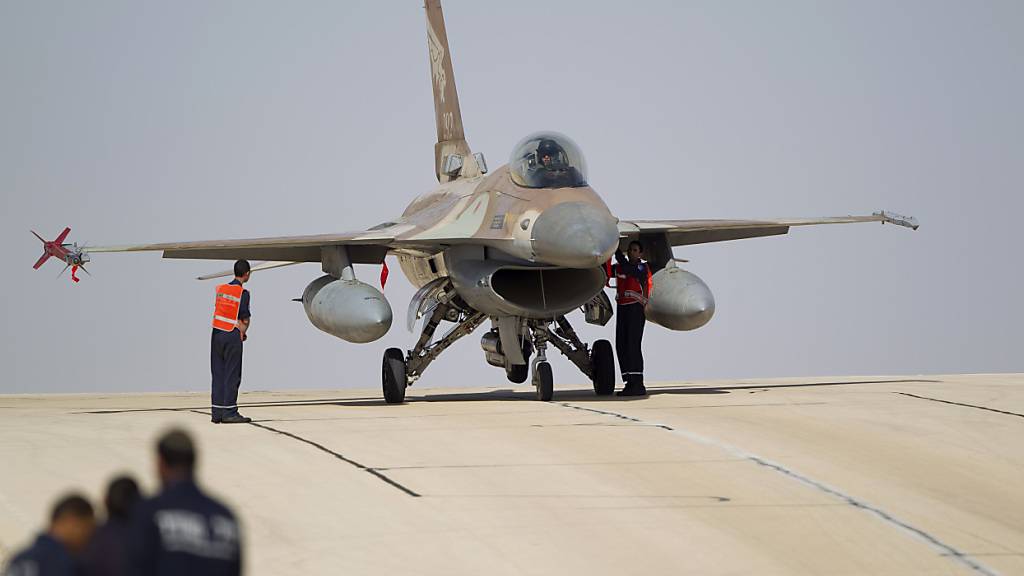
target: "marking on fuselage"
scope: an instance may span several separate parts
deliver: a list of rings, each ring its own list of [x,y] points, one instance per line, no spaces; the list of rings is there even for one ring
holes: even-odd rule
[[[682,429],[664,424],[644,421],[638,418],[614,412],[589,408],[568,403],[556,403],[560,406],[572,409],[604,415],[661,429],[695,442],[723,450],[737,457],[774,471],[831,496],[835,497],[854,507],[870,512],[887,523],[911,533],[941,552],[942,557],[948,557],[978,573],[988,576],[999,576],[997,572],[980,563],[969,555],[940,540],[922,529],[915,527],[864,501],[844,493],[837,489],[794,471],[778,463],[763,458],[726,443]]]
[[[433,227],[410,238],[416,240],[427,240],[451,238],[472,238],[482,227],[487,211],[490,195],[483,192],[474,199],[472,194],[460,199],[458,204],[451,210],[451,214],[458,214],[452,218],[443,220]]]

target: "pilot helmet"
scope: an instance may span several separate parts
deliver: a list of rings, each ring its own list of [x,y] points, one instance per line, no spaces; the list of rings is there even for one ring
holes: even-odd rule
[[[537,147],[537,154],[538,162],[542,164],[543,157],[550,156],[553,164],[560,164],[564,163],[564,151],[558,143],[551,139],[542,139]]]

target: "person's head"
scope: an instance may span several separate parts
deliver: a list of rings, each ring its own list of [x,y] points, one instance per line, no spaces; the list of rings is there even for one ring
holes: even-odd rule
[[[48,533],[54,538],[60,542],[72,553],[77,553],[84,549],[90,538],[95,526],[95,520],[93,506],[82,496],[74,492],[59,499],[52,509]]]
[[[538,143],[537,154],[539,162],[542,166],[549,167],[554,165],[563,163],[561,156],[563,152],[562,148],[554,140],[546,139]]]
[[[114,479],[109,483],[105,498],[105,505],[108,519],[126,520],[130,518],[133,508],[140,498],[140,493],[138,485],[133,478],[126,476],[121,476]]]
[[[193,477],[196,459],[196,453],[190,436],[184,431],[180,429],[171,429],[160,437],[157,444],[158,471],[161,481],[164,485],[177,481],[189,479]]]
[[[237,260],[234,265],[234,276],[243,283],[249,280],[251,273],[251,268],[250,263],[246,260]]]
[[[641,242],[635,240],[630,242],[628,247],[627,254],[629,260],[634,262],[638,261],[642,258],[643,252],[643,246]]]

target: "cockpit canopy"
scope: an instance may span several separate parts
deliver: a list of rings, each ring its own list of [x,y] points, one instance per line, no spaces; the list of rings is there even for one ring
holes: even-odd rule
[[[554,132],[539,132],[527,136],[515,146],[509,162],[511,179],[519,186],[531,188],[549,188],[578,187],[587,185],[586,164],[580,149],[571,139],[564,135]]]

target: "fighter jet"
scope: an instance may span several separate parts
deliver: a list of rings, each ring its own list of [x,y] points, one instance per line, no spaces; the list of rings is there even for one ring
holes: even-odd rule
[[[440,0],[425,1],[428,49],[437,135],[434,151],[437,188],[414,199],[400,216],[364,230],[322,235],[220,240],[86,248],[87,253],[161,251],[164,258],[227,260],[242,259],[271,261],[267,268],[297,262],[319,262],[324,274],[307,285],[300,300],[312,325],[347,342],[366,343],[380,339],[392,326],[392,308],[380,290],[356,278],[354,264],[382,264],[387,255],[396,257],[406,278],[419,289],[408,306],[406,322],[410,330],[420,321],[419,337],[411,349],[388,348],[382,356],[382,391],[387,403],[403,403],[407,389],[445,349],[486,322],[490,327],[480,338],[486,362],[504,370],[509,381],[523,383],[531,376],[538,400],[549,401],[553,394],[553,377],[547,354],[552,345],[592,380],[596,395],[611,395],[615,386],[614,356],[608,340],[598,340],[591,346],[581,341],[566,316],[581,307],[588,323],[607,324],[613,310],[603,290],[607,279],[603,266],[617,250],[636,238],[643,242],[653,272],[652,289],[645,310],[648,320],[671,330],[694,330],[708,323],[716,309],[712,292],[697,275],[678,266],[671,249],[676,246],[785,234],[794,226],[866,222],[890,223],[916,228],[915,220],[883,212],[860,216],[771,220],[619,220],[590,184],[584,155],[573,139],[555,132],[533,133],[518,141],[507,163],[490,172],[482,154],[473,152],[466,139]],[[437,339],[434,334],[443,323],[451,327]]]

